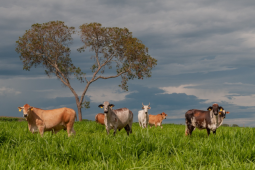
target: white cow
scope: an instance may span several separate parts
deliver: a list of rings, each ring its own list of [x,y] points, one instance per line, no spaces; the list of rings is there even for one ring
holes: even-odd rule
[[[143,110],[138,111],[138,119],[140,127],[144,128],[148,128],[147,127],[149,120],[148,110],[152,108],[148,106],[150,106],[150,102],[149,105],[143,105],[143,104],[142,102],[143,107],[142,108]]]
[[[128,136],[130,132],[131,134],[132,132],[133,114],[129,109],[125,108],[123,108],[114,110],[111,108],[115,106],[107,101],[103,102],[105,103],[99,105],[98,107],[103,108],[104,108],[104,116],[105,114],[104,122],[106,129],[108,135],[111,129],[114,129],[114,136],[115,134],[117,129],[120,130],[123,128],[125,128]]]

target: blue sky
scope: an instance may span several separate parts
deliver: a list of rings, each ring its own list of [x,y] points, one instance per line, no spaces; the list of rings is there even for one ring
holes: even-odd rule
[[[107,27],[126,27],[149,48],[149,54],[158,60],[158,64],[152,71],[152,77],[141,80],[132,80],[128,82],[129,92],[122,91],[118,86],[121,80],[120,78],[99,81],[92,83],[85,98],[91,102],[91,108],[83,111],[83,118],[93,120],[96,114],[103,111],[97,105],[107,100],[115,104],[115,108],[128,107],[135,115],[134,121],[137,121],[137,113],[141,108],[142,104],[151,104],[150,114],[157,114],[163,112],[169,114],[164,123],[185,123],[184,118],[185,112],[190,109],[204,109],[216,102],[231,113],[225,118],[224,123],[248,126],[255,126],[255,56],[255,29],[254,15],[255,1],[249,0],[239,1],[235,0],[207,1],[202,0],[162,1],[145,0],[141,1],[116,1],[112,0],[92,1],[42,0],[37,1],[23,0],[10,0],[1,2],[0,11],[0,107],[2,111],[0,116],[22,116],[17,107],[26,104],[44,109],[50,109],[62,107],[69,107],[77,110],[74,97],[70,90],[62,85],[62,83],[53,76],[50,78],[45,75],[43,67],[33,68],[29,71],[24,71],[19,56],[15,51],[15,42],[21,36],[35,23],[42,23],[57,20],[64,21],[66,25],[73,26],[78,30],[79,26],[85,23],[98,22]],[[91,74],[91,66],[90,53],[79,53],[75,50],[82,45],[79,35],[75,35],[71,49],[71,57],[75,65],[80,67],[89,77]],[[79,83],[76,79],[72,79],[71,84],[79,95],[86,85]]]

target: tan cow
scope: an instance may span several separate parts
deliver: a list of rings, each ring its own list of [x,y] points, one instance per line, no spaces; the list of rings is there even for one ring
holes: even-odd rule
[[[100,124],[103,125],[105,125],[104,122],[105,115],[102,113],[98,113],[95,117],[95,121]]]
[[[26,119],[28,123],[29,130],[33,133],[40,131],[39,132],[42,137],[45,131],[50,131],[55,132],[55,134],[62,129],[67,130],[68,136],[72,134],[76,135],[75,134],[73,127],[74,121],[75,123],[76,114],[74,110],[69,108],[63,107],[65,108],[61,108],[50,110],[44,110],[37,108],[31,106],[27,104],[26,104],[22,107],[18,107],[20,112],[23,108],[23,115]]]
[[[161,114],[155,115],[149,115],[149,122],[150,128],[154,125],[156,126],[154,127],[161,126],[161,128],[163,128],[162,125],[162,120],[165,119],[166,119],[167,113],[166,115],[163,111]]]

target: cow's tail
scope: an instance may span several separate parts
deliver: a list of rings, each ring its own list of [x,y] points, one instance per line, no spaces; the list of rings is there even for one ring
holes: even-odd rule
[[[187,123],[185,126],[185,135],[187,136],[188,135],[187,130]]]
[[[130,109],[129,112],[130,116],[131,114],[131,119],[133,122],[133,113]]]
[[[190,135],[188,127],[188,122],[186,116],[185,117],[185,136],[186,136]]]
[[[131,120],[128,122],[130,122],[129,126],[130,130],[130,133],[132,133],[132,129],[133,117],[133,112],[129,110],[129,112],[131,116]]]
[[[95,116],[95,121],[98,122],[98,115]]]

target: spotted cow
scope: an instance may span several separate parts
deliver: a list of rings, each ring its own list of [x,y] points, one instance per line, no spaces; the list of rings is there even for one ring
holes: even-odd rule
[[[227,116],[225,115],[230,113],[231,112],[226,112],[223,107],[220,106],[216,103],[209,107],[208,107],[207,111],[200,110],[194,109],[188,110],[185,114],[186,126],[185,133],[186,137],[187,135],[191,135],[193,130],[196,128],[200,129],[198,130],[207,129],[207,133],[209,137],[210,134],[210,131],[213,131],[214,134],[216,134],[216,129],[223,123],[223,119]]]

